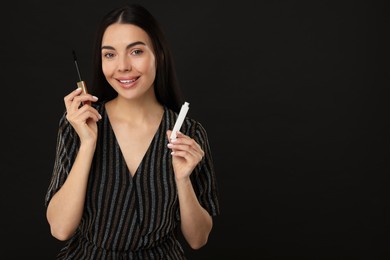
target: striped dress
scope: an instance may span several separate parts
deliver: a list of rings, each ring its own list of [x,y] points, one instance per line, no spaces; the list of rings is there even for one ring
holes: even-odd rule
[[[102,116],[102,120],[98,121],[98,140],[90,172],[83,215],[80,225],[73,237],[67,241],[65,245],[59,253],[56,259],[102,259],[186,259],[182,248],[176,236],[179,227],[180,217],[178,199],[170,151],[167,147],[168,140],[165,132],[173,127],[178,114],[165,107],[163,117],[156,133],[134,176],[130,174],[110,123],[103,103],[93,104]],[[200,204],[208,211],[211,216],[219,215],[218,191],[209,144],[206,132],[200,123],[187,117],[184,122],[181,131],[195,140],[200,144],[205,153],[204,157],[191,174],[191,181]],[[66,112],[60,119],[53,173],[45,199],[46,207],[52,197],[64,183],[70,171],[76,156],[80,142],[76,133],[66,119]]]

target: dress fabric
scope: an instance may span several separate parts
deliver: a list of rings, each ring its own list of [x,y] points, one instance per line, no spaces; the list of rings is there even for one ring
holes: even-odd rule
[[[108,259],[186,259],[182,248],[176,236],[180,220],[178,199],[172,164],[171,150],[167,148],[168,139],[165,131],[172,129],[178,114],[166,107],[160,124],[136,172],[131,176],[115,136],[105,109],[104,102],[93,105],[103,117],[98,123],[98,140],[89,176],[83,216],[79,227],[73,237],[67,241],[56,259]],[[190,118],[186,117],[180,131],[194,139],[199,143],[205,153],[204,157],[194,170],[190,178],[196,194],[201,205],[208,211],[211,216],[219,215],[218,191],[211,153],[206,131],[200,123]],[[55,160],[53,172],[45,199],[46,207],[52,197],[63,185],[70,171],[78,150],[80,142],[76,133],[67,120],[65,111],[59,122]]]

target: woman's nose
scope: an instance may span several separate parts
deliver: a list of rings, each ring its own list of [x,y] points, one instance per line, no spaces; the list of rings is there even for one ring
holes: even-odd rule
[[[130,71],[132,68],[131,61],[129,57],[124,56],[119,59],[118,70],[123,72],[124,71]]]

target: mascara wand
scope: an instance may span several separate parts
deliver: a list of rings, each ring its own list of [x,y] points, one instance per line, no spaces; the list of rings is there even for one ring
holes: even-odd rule
[[[76,54],[74,50],[72,51],[73,55],[74,61],[76,68],[79,79],[78,83],[77,81],[77,86],[82,89],[82,90],[84,94],[88,94],[87,88],[85,82],[82,80],[78,65]]]
[[[79,79],[79,81],[82,81],[81,75],[79,70],[76,54],[74,50],[72,51],[73,55],[74,61],[76,68]]]

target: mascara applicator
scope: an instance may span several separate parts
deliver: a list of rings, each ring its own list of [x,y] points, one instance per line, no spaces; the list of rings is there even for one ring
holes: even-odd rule
[[[73,50],[74,63],[75,63],[76,68],[79,79],[78,83],[77,81],[77,86],[82,89],[82,90],[84,94],[88,94],[88,93],[85,81],[83,81],[80,73],[77,61],[77,59],[75,51]]]

